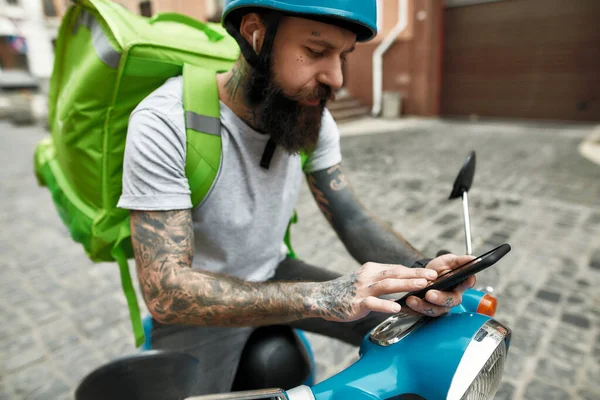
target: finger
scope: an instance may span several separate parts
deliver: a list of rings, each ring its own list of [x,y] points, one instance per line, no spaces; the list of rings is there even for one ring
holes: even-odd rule
[[[435,258],[428,263],[427,266],[428,269],[432,269],[438,272],[438,273],[442,273],[450,269],[452,265],[454,265],[455,260],[458,256],[454,254],[450,253]]]
[[[474,275],[472,275],[466,280],[460,284],[457,288],[452,291],[445,291],[431,290],[426,293],[425,299],[429,302],[433,304],[441,306],[450,308],[458,305],[462,303],[462,294],[468,289],[474,286],[476,279]]]
[[[396,266],[385,272],[386,278],[409,279],[419,279],[435,280],[438,276],[437,271],[429,269],[423,268],[409,268],[402,266]]]
[[[378,296],[402,292],[409,292],[419,290],[427,286],[429,282],[428,280],[422,278],[406,279],[387,278],[370,284],[367,288],[369,290],[368,294],[372,296]]]
[[[455,258],[448,263],[451,268],[453,269],[471,261],[475,259],[477,257],[470,255],[464,255],[460,256],[455,256]]]
[[[420,268],[410,268],[397,264],[382,264],[369,262],[369,263],[364,264],[359,273],[366,277],[370,277],[376,280],[390,278],[400,278],[404,279],[415,278],[423,278],[431,280],[436,279],[438,275],[436,271],[430,269]]]
[[[430,303],[414,296],[410,296],[407,300],[407,305],[413,310],[421,314],[432,317],[436,317],[444,314],[448,312],[449,308],[436,305]]]
[[[476,257],[469,255],[458,256],[453,254],[448,254],[439,257],[431,261],[427,266],[427,268],[432,269],[436,271],[440,274],[456,268],[471,261]]]
[[[443,307],[450,308],[460,304],[462,301],[462,291],[457,290],[450,292],[444,292],[435,290],[431,290],[426,293],[425,298],[429,303]]]
[[[476,276],[472,275],[459,285],[455,291],[462,293],[468,289],[469,289],[475,286],[476,280]]]
[[[369,311],[373,312],[390,313],[397,313],[401,310],[401,306],[397,303],[395,301],[389,300],[380,299],[375,297],[368,297],[363,300],[363,304],[365,308]]]
[[[476,282],[476,277],[477,276],[473,275],[472,276],[468,278],[464,285],[465,289],[469,289],[475,286]]]
[[[367,262],[361,267],[361,271],[366,273],[370,275],[389,274],[391,270],[397,267],[408,268],[404,266],[399,264],[387,264],[372,262]]]

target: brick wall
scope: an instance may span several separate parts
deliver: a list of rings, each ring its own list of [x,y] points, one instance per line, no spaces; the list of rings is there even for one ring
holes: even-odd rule
[[[439,114],[439,94],[441,83],[441,38],[443,14],[443,3],[438,0],[408,0],[408,23],[407,27],[385,54],[383,60],[383,91],[399,91],[403,97],[403,114],[430,116]],[[356,50],[348,59],[346,70],[346,89],[365,104],[373,105],[372,84],[373,68],[372,56],[377,47],[398,21],[398,0],[385,0],[378,3],[383,7],[379,34],[372,42],[358,45]]]

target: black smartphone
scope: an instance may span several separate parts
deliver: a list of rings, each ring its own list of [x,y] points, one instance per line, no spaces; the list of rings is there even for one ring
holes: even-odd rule
[[[450,291],[454,289],[461,283],[469,277],[493,265],[508,253],[511,249],[510,245],[505,243],[474,259],[456,268],[441,275],[434,281],[430,282],[428,286],[417,291],[407,293],[404,297],[396,301],[399,304],[404,308],[408,297],[413,296],[423,299],[429,290]]]

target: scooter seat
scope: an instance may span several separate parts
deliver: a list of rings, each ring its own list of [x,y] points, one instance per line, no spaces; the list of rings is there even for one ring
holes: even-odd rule
[[[182,399],[191,396],[201,377],[199,360],[190,355],[175,352],[157,351],[153,350],[137,353],[116,359],[90,373],[81,382],[75,390],[75,400],[169,400]]]
[[[244,348],[231,391],[257,390],[276,387],[287,390],[312,380],[312,362],[310,354],[298,332],[287,326],[268,326],[257,328],[251,335]]]

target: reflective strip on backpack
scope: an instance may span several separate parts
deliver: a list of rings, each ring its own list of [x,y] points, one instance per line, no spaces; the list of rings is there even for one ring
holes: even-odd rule
[[[112,68],[117,69],[120,63],[121,54],[114,49],[94,15],[86,10],[82,9],[79,14],[77,22],[74,27],[73,34],[76,34],[80,26],[86,26],[91,33],[93,46],[98,57],[108,66]]]
[[[191,111],[186,111],[185,118],[186,116],[186,128],[192,129],[199,132],[202,132],[214,135],[220,135],[221,124],[219,118],[210,117],[208,116],[200,115]]]

